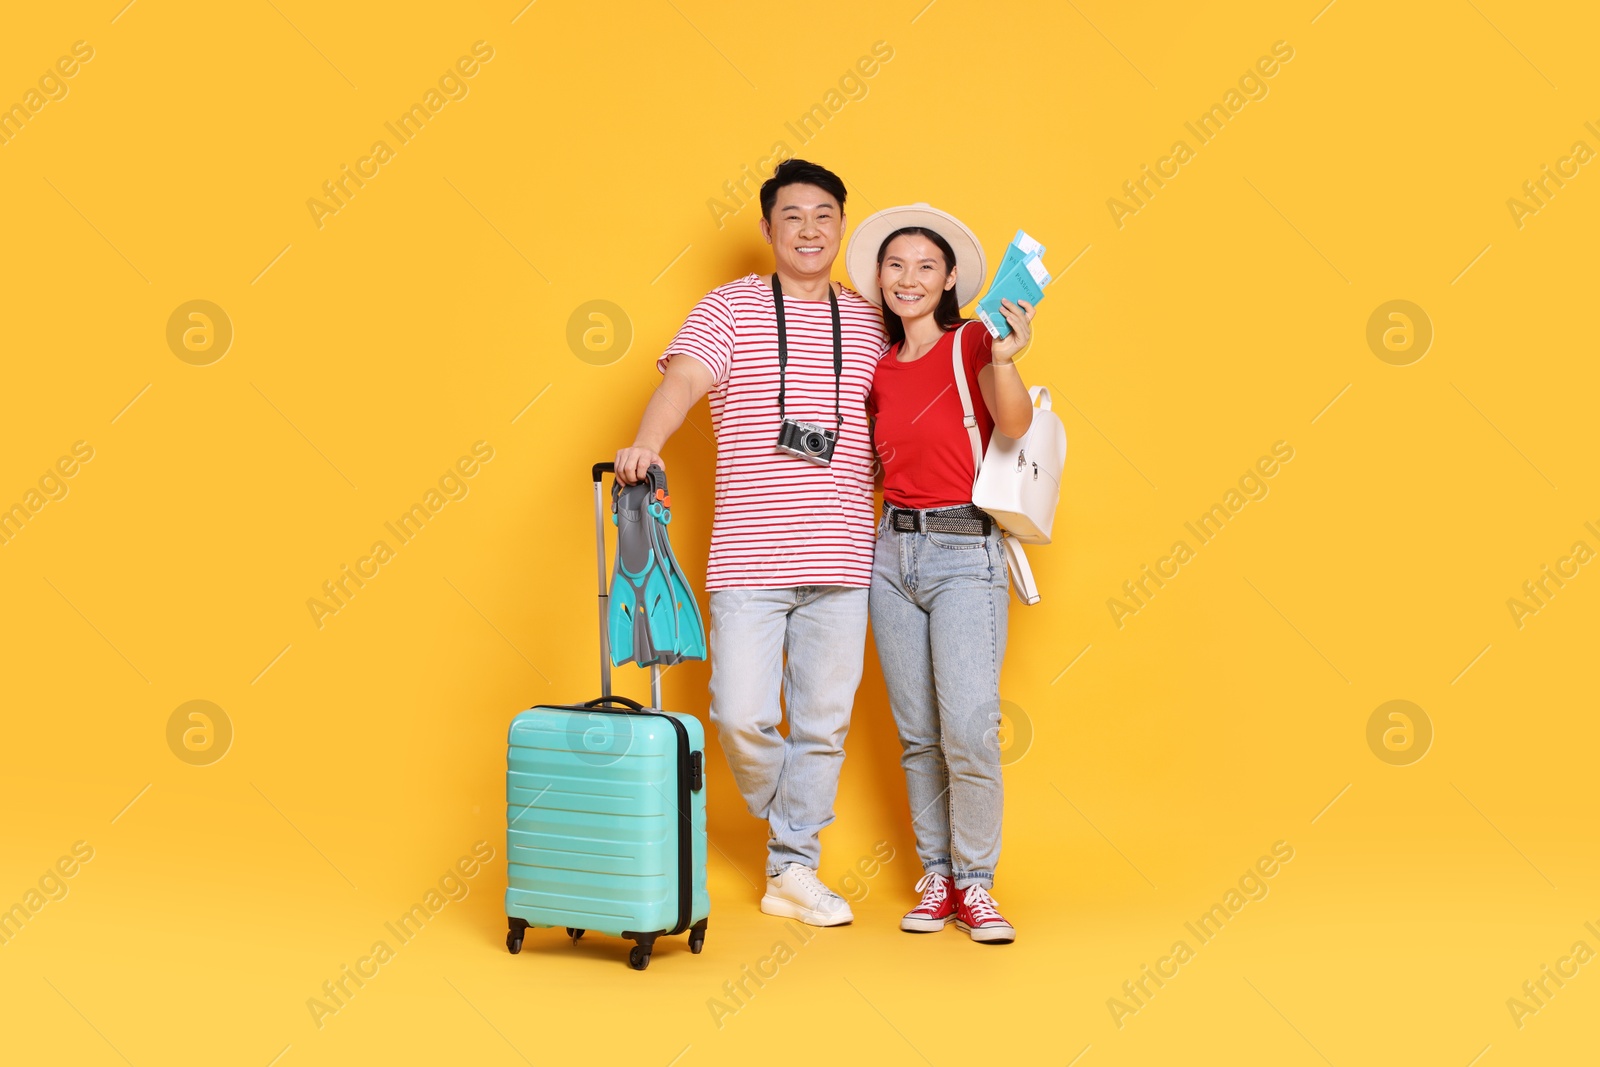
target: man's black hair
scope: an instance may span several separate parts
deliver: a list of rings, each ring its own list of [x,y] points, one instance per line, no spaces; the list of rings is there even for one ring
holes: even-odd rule
[[[769,221],[780,189],[789,185],[808,184],[820,188],[835,198],[842,212],[845,204],[846,192],[844,184],[838,176],[826,168],[803,159],[791,159],[781,162],[775,169],[773,176],[761,185],[760,192],[760,202],[764,219]]]

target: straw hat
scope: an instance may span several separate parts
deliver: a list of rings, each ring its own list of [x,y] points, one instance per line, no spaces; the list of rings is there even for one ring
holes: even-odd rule
[[[853,288],[873,305],[883,306],[877,279],[879,249],[889,235],[903,228],[922,227],[937,233],[948,242],[955,254],[958,272],[955,290],[959,306],[965,306],[979,295],[986,273],[986,263],[982,245],[972,230],[953,216],[922,202],[882,210],[872,215],[855,227],[846,249],[846,269]]]

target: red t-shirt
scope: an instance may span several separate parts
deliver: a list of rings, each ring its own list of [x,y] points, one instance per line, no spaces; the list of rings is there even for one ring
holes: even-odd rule
[[[909,363],[897,360],[901,345],[895,345],[878,362],[867,401],[868,414],[874,419],[874,443],[884,471],[883,495],[887,504],[917,510],[969,504],[975,475],[972,453],[952,366],[952,345],[956,331],[947,331],[926,354]],[[962,325],[962,352],[970,395],[983,448],[987,448],[994,423],[978,384],[979,370],[991,363],[992,338],[982,325]]]

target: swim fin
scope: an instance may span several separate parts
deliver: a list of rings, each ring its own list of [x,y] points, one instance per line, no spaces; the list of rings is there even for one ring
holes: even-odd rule
[[[676,663],[676,624],[673,592],[665,561],[657,551],[652,532],[657,523],[650,511],[651,489],[646,481],[632,486],[613,486],[613,520],[618,529],[618,544],[610,594],[610,616],[608,622],[613,665],[618,665],[631,660],[642,666]]]
[[[675,613],[675,634],[674,651],[679,659],[706,659],[707,645],[704,627],[693,590],[672,551],[666,528],[671,519],[670,498],[667,493],[665,473],[653,466],[648,472],[647,481],[652,487],[650,510],[656,521],[652,528],[656,555],[665,562]]]

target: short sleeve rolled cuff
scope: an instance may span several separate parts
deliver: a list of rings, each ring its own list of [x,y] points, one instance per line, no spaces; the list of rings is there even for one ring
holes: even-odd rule
[[[724,386],[731,367],[737,324],[732,306],[722,293],[713,291],[700,300],[692,310],[656,364],[658,371],[664,374],[670,360],[676,355],[686,355],[700,361],[713,373],[713,388]]]

